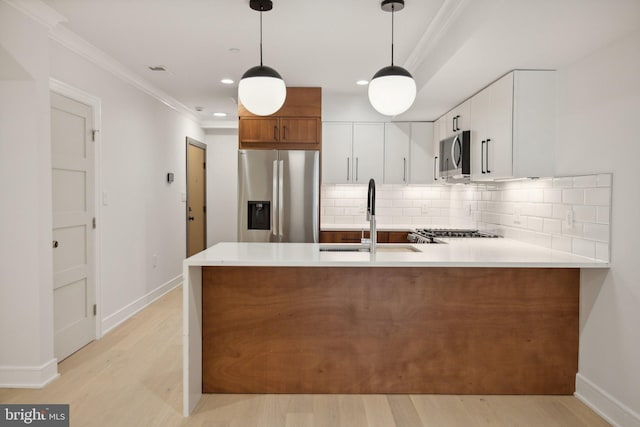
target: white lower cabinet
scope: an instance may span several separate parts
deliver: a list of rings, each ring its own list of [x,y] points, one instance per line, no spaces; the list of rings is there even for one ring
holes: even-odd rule
[[[471,98],[471,179],[476,181],[515,178],[553,176],[553,149],[555,142],[555,71],[544,71],[516,70],[504,76]]]
[[[384,123],[323,122],[322,160],[322,182],[329,184],[345,184],[368,183],[369,179],[374,178],[378,183],[383,183],[384,153]]]

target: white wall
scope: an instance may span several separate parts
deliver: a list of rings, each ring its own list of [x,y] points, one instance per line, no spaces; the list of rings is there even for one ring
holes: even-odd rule
[[[15,10],[4,2],[0,2],[0,57],[12,59],[9,71],[0,71],[0,167],[0,178],[3,182],[0,209],[0,265],[0,385],[38,386],[55,377],[57,372],[53,351],[53,319],[51,225],[51,176],[49,78],[54,78],[101,99],[102,117],[98,150],[101,154],[101,191],[106,192],[108,205],[100,206],[98,213],[99,235],[101,239],[98,278],[101,284],[101,305],[99,309],[103,330],[113,327],[163,291],[179,282],[186,250],[185,207],[180,194],[186,191],[186,136],[203,141],[204,134],[199,124],[49,39],[48,30]],[[175,183],[166,184],[166,172],[175,173]],[[157,268],[152,263],[154,254],[158,259]]]
[[[50,49],[52,77],[76,87],[101,99],[102,117],[100,136],[102,163],[102,192],[106,194],[107,203],[100,206],[101,252],[102,316],[104,328],[110,329],[137,309],[161,286],[180,276],[186,249],[185,206],[180,194],[186,192],[186,136],[202,141],[204,135],[198,124],[53,41]],[[165,177],[168,172],[174,172],[175,182],[168,185]],[[153,267],[153,255],[157,255],[157,267]],[[103,194],[97,194],[98,200],[103,200]]]
[[[367,92],[367,86],[363,86],[361,95],[351,95],[328,93],[323,92],[322,103],[322,121],[338,121],[387,122],[391,121],[391,117],[380,114],[373,108],[369,102]]]
[[[3,57],[11,61],[0,63],[0,116],[0,182],[2,182],[0,212],[0,312],[0,384],[28,385],[45,383],[55,377],[57,369],[53,355],[53,342],[51,218],[51,176],[48,71],[48,39],[46,29],[26,18],[4,2],[0,2],[0,43],[4,49]],[[8,72],[5,65],[14,71]]]
[[[207,245],[211,246],[216,243],[226,241],[237,241],[237,221],[238,211],[237,207],[238,199],[237,187],[238,165],[238,129],[207,129],[205,139],[207,146]]]
[[[578,393],[606,412],[611,419],[621,426],[640,426],[640,420],[640,313],[640,264],[638,260],[640,233],[638,217],[640,210],[639,170],[640,144],[637,125],[640,115],[640,31],[636,31],[559,72],[559,85],[558,144],[556,150],[555,170],[557,175],[574,175],[588,173],[613,172],[612,203],[611,270],[606,274],[583,270],[581,277],[581,320]]]

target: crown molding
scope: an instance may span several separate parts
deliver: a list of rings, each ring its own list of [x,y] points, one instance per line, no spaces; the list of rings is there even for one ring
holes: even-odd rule
[[[59,25],[52,28],[49,33],[49,37],[63,46],[79,55],[147,94],[155,98],[170,108],[186,116],[200,125],[200,120],[191,109],[129,69],[119,62],[65,27]]]
[[[3,0],[8,4],[29,17],[48,28],[50,30],[60,23],[67,22],[67,18],[40,0]]]
[[[191,109],[129,69],[119,62],[62,25],[59,24],[68,22],[68,19],[40,0],[2,0],[16,9],[49,29],[49,37],[63,46],[79,55],[161,102],[170,108],[182,114],[199,125],[200,121],[198,117]]]
[[[405,68],[414,73],[436,47],[439,45],[442,38],[456,21],[459,16],[463,13],[470,0],[445,0],[433,19],[425,31],[417,44],[410,54],[405,64]]]

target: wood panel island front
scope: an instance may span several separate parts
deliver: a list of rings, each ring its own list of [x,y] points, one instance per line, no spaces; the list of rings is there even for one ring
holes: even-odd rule
[[[578,364],[580,268],[607,268],[607,263],[504,239],[482,239],[438,245],[401,246],[407,251],[351,252],[323,252],[319,244],[271,243],[220,243],[184,261],[184,416],[188,416],[203,393],[318,393],[573,394]]]

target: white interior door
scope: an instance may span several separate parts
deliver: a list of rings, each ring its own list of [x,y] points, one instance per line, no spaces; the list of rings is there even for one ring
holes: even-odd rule
[[[94,307],[95,302],[94,255],[94,234],[93,229],[94,207],[94,148],[92,140],[92,132],[93,128],[91,107],[52,92],[51,97],[52,184],[53,236],[54,348],[54,353],[59,362],[94,339],[96,333]]]

